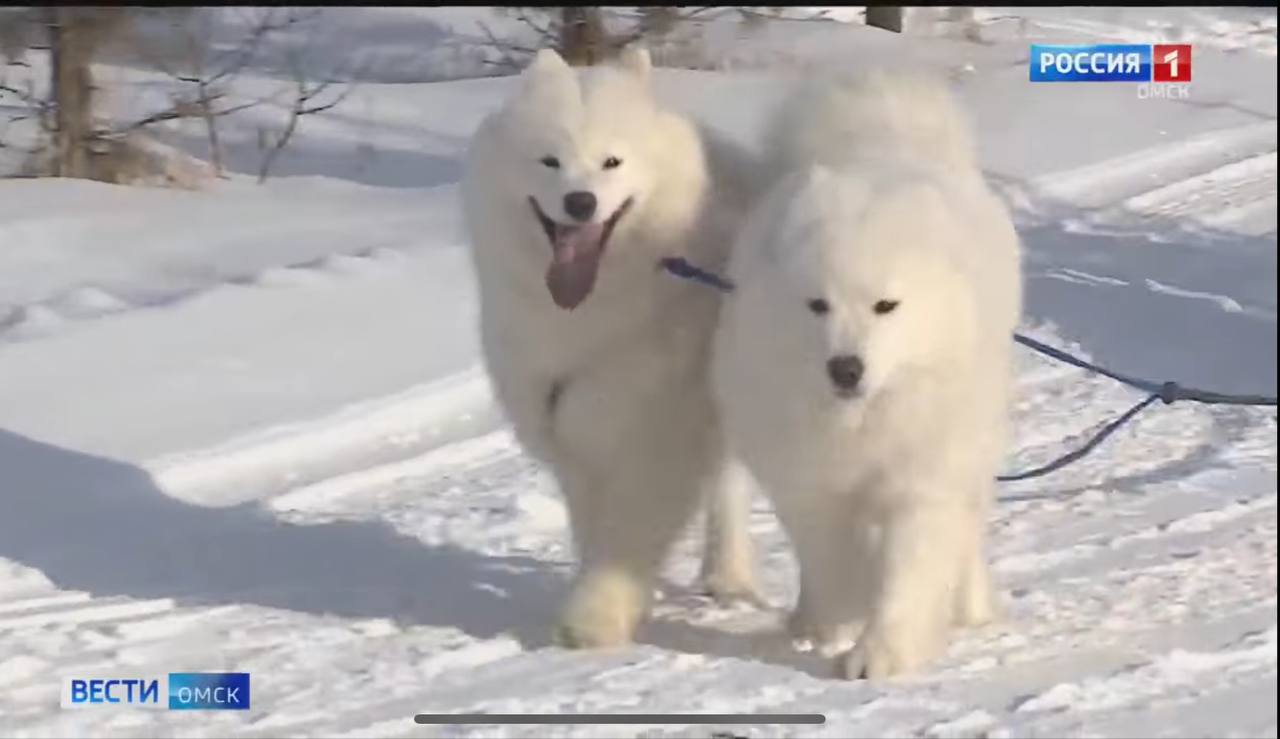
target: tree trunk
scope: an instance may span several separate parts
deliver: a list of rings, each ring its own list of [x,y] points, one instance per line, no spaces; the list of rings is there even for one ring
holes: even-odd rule
[[[185,41],[187,54],[187,61],[197,81],[197,106],[205,127],[209,149],[210,162],[218,178],[224,177],[221,146],[217,126],[218,121],[212,103],[215,91],[210,88],[205,56],[207,39],[199,37],[188,27]]]
[[[208,98],[208,92],[202,83],[200,97],[200,111],[205,125],[210,153],[210,162],[214,169],[216,176],[220,178],[224,177],[221,146],[217,126],[217,120],[211,103]]]
[[[678,19],[676,6],[643,6],[640,11],[639,30],[644,38],[656,39],[664,37],[673,30]]]
[[[87,178],[91,176],[90,150],[89,145],[93,136],[93,90],[90,66],[93,48],[92,30],[84,20],[76,17],[78,9],[54,6],[46,9],[48,23],[51,64],[51,88],[55,111],[54,154],[54,175],[62,177]]]
[[[286,126],[264,158],[260,168],[257,180],[257,184],[261,185],[266,181],[277,158],[290,141],[297,127],[300,114],[301,101],[294,106]]]
[[[575,6],[564,6],[561,10],[559,52],[568,64],[575,66],[589,66],[599,63],[605,55],[605,30],[599,7]]]
[[[903,8],[899,6],[867,6],[866,13],[866,24],[895,32],[901,33],[903,29]]]

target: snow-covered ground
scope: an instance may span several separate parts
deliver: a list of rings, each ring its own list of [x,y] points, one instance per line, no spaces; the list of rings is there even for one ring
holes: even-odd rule
[[[456,74],[438,59],[465,59],[466,9],[345,9],[331,42],[361,44],[366,80],[343,107],[305,124],[276,177],[261,187],[240,176],[198,193],[52,180],[0,180],[0,735],[37,736],[600,736],[708,736],[719,727],[416,727],[414,712],[823,712],[826,725],[733,727],[749,736],[1275,736],[1277,729],[1276,410],[1158,404],[1084,460],[1044,479],[1005,485],[992,522],[993,558],[1007,615],[1001,623],[958,635],[946,657],[924,675],[881,686],[832,680],[829,662],[792,650],[777,626],[796,589],[789,548],[763,498],[752,517],[771,611],[719,608],[693,591],[697,536],[683,542],[669,564],[663,598],[637,647],[602,654],[549,647],[548,627],[571,570],[563,510],[548,475],[522,455],[495,408],[478,357],[474,291],[456,204],[458,158],[475,123],[512,88],[510,78],[420,82]],[[745,35],[736,25],[710,26],[704,42],[719,71],[659,71],[660,93],[671,102],[750,142],[763,111],[796,71],[879,62],[928,66],[949,75],[977,120],[986,171],[1015,208],[1027,253],[1025,331],[1123,372],[1238,392],[1276,393],[1276,11],[1263,9],[982,9],[967,32],[939,11],[917,10],[904,37],[852,24],[781,21]],[[1026,68],[1028,42],[1167,40],[1196,43],[1190,100],[1139,100],[1132,85],[1030,85]],[[1022,354],[1011,470],[1054,457],[1137,397],[1113,382]],[[183,670],[252,672],[254,709],[246,714],[59,709],[61,679],[85,674],[144,675]],[[231,169],[253,173],[255,118],[227,130]],[[426,39],[436,66],[411,55],[415,23],[435,29]],[[174,135],[199,154],[198,130]],[[119,79],[141,79],[139,70],[110,68]]]

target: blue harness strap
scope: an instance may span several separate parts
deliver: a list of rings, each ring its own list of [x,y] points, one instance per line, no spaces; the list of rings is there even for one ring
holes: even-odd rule
[[[672,275],[706,285],[717,289],[723,292],[732,292],[735,286],[725,278],[695,266],[683,258],[675,257],[668,257],[660,260],[659,265]]]
[[[1109,370],[1016,332],[1013,336],[1015,341],[1043,355],[1072,366],[1105,376],[1149,395],[1114,419],[1104,424],[1081,446],[1048,463],[1025,471],[997,476],[997,481],[1018,481],[1043,476],[1083,458],[1104,440],[1157,400],[1170,404],[1177,401],[1186,400],[1206,404],[1248,406],[1277,406],[1277,396],[1249,394],[1228,394],[1184,386],[1172,381],[1158,382],[1130,376]],[[721,276],[698,267],[679,257],[669,257],[659,260],[660,268],[677,277],[699,283],[727,293],[736,289],[732,282]]]

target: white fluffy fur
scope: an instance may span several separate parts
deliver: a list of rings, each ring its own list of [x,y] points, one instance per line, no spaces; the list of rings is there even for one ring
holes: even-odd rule
[[[649,55],[633,48],[612,66],[574,72],[553,51],[540,52],[504,108],[486,118],[475,135],[466,160],[463,197],[480,289],[482,345],[497,396],[525,449],[551,466],[567,499],[581,569],[557,631],[558,641],[570,646],[606,646],[628,642],[647,608],[655,570],[704,491],[714,491],[704,578],[718,596],[751,595],[754,591],[742,480],[728,467],[708,385],[710,343],[720,303],[717,293],[658,273],[658,259],[680,254],[697,263],[722,266],[750,195],[750,158],[655,104],[649,87]],[[552,249],[527,200],[532,196],[551,219],[567,219],[561,204],[565,192],[593,191],[604,218],[630,197],[635,204],[619,222],[607,246],[594,290],[572,311],[556,307],[543,284]],[[539,159],[551,155],[561,160],[558,170],[542,166]],[[615,170],[599,166],[609,155],[623,160]]]
[[[819,80],[800,86],[775,113],[766,132],[772,161],[779,172],[811,164],[835,166],[883,156],[887,144],[911,151],[912,158],[927,157],[931,165],[945,167],[957,173],[977,173],[976,152],[968,120],[956,106],[948,90],[934,78],[924,73],[870,70],[842,81]]]
[[[943,86],[919,77],[872,74],[859,79],[807,87],[782,105],[769,144],[781,177],[747,223],[732,256],[730,272],[739,288],[723,311],[713,358],[714,389],[730,441],[772,497],[801,564],[801,595],[790,624],[799,634],[847,652],[842,663],[848,676],[884,677],[917,669],[944,650],[950,625],[980,623],[992,617],[995,606],[984,551],[984,531],[997,469],[1004,450],[1011,380],[1011,337],[1020,313],[1019,243],[1006,210],[984,185],[964,118]],[[839,397],[825,367],[829,357],[853,354],[865,363],[857,397]],[[896,310],[878,315],[872,308],[879,300],[899,300]],[[814,298],[826,299],[830,312],[817,316],[807,305]]]

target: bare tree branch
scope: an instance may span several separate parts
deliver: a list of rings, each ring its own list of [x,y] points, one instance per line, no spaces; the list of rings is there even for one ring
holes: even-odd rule
[[[315,83],[309,83],[306,78],[300,54],[294,56],[290,65],[293,71],[294,85],[294,97],[286,124],[265,155],[259,171],[257,182],[261,184],[265,182],[279,156],[292,140],[303,117],[317,114],[330,110],[343,102],[356,87],[356,83],[346,83],[342,91],[335,97],[326,102],[318,102],[335,84],[340,84],[336,78],[342,76],[340,70],[336,70],[328,79]]]
[[[13,95],[27,109],[27,114],[21,114],[10,118],[10,123],[16,122],[34,117],[40,125],[40,130],[46,134],[51,133],[55,127],[53,119],[55,108],[53,101],[37,95],[35,91],[35,79],[28,76],[25,90],[9,84],[0,77],[0,98],[5,94]]]
[[[595,64],[633,43],[646,40],[653,42],[664,38],[682,24],[699,25],[734,9],[722,6],[641,6],[637,9],[574,6],[538,7],[509,6],[498,9],[499,13],[513,19],[532,32],[532,40],[523,43],[501,37],[482,21],[476,21],[485,39],[485,46],[497,50],[501,57],[496,61],[487,58],[484,63],[492,66],[518,68],[540,48],[553,47],[571,64]],[[752,15],[764,20],[767,16],[757,13]]]
[[[536,49],[529,47],[520,45],[510,42],[499,40],[489,27],[482,21],[477,20],[476,22],[491,44],[495,47],[505,50],[512,50],[531,54],[536,53]]]
[[[184,100],[175,102],[173,106],[167,109],[153,113],[135,121],[112,130],[112,135],[134,131],[159,122],[196,117],[201,114],[197,107],[204,102],[213,102],[224,96],[220,93],[215,95],[197,100]]]
[[[7,93],[15,96],[24,103],[29,104],[39,104],[43,105],[45,101],[36,99],[27,92],[0,82],[0,93]]]
[[[520,60],[513,56],[512,52],[528,55],[534,54],[537,50],[499,40],[490,28],[482,21],[475,21],[488,40],[488,45],[500,53],[501,58],[495,61],[486,59],[482,60],[484,64],[510,69],[518,69],[521,65]]]
[[[252,19],[249,29],[227,54],[210,53],[205,39],[190,17],[174,24],[175,35],[181,39],[176,60],[170,60],[171,54],[158,54],[147,48],[147,44],[139,44],[139,51],[146,61],[176,81],[194,89],[188,94],[175,96],[171,107],[150,114],[118,129],[116,133],[126,133],[149,125],[172,120],[198,118],[203,121],[211,163],[217,176],[223,176],[223,155],[218,119],[274,99],[278,94],[228,107],[220,107],[216,104],[228,96],[228,90],[241,73],[254,62],[265,40],[272,35],[318,16],[320,10],[281,13],[275,8],[268,8]]]
[[[524,8],[517,6],[514,10],[514,15],[516,19],[524,23],[534,30],[540,39],[545,39],[552,38],[556,35],[550,21],[544,25],[540,25],[530,17]]]

